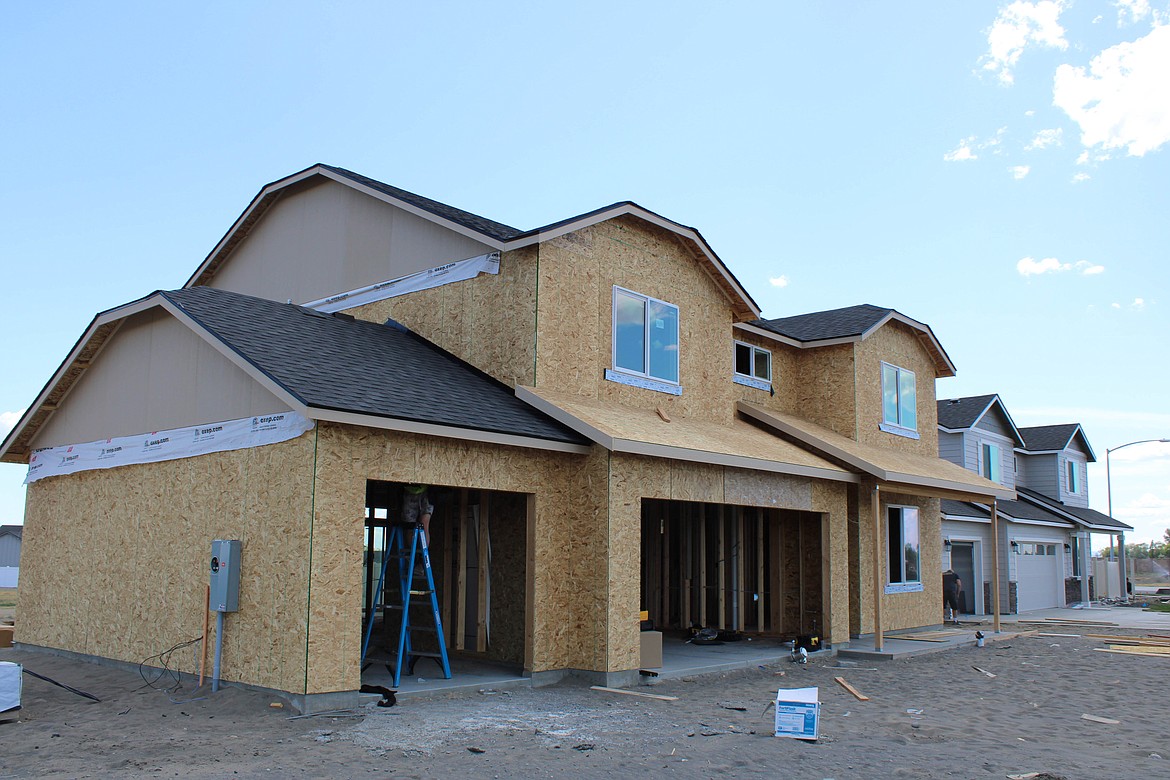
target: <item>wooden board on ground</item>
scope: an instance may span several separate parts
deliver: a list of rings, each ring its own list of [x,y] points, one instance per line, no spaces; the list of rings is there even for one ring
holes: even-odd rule
[[[653,699],[667,701],[676,701],[679,697],[664,695],[654,694],[595,685],[590,687],[592,690]]]
[[[1121,721],[1117,720],[1089,714],[1082,714],[1081,718],[1092,722],[1113,725],[1117,725]]]
[[[842,677],[834,677],[834,680],[842,687],[860,701],[869,701],[870,697],[862,694]]]
[[[990,678],[996,678],[997,675],[977,666],[972,666],[973,669],[985,675]]]
[[[1093,648],[1094,651],[1107,653],[1146,657],[1157,657],[1170,658],[1170,654],[1166,653],[1153,653],[1139,652],[1134,649],[1127,650],[1103,648]]]
[[[1081,635],[1079,634],[1061,633],[1055,633],[1037,632],[1036,636],[1047,637],[1079,638]],[[1089,636],[1094,636],[1092,635],[1086,635]]]

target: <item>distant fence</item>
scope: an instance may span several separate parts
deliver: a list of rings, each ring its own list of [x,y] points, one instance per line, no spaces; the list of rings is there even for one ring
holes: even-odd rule
[[[1170,583],[1170,558],[1130,558],[1129,560],[1132,565],[1133,577],[1136,584],[1155,584]]]

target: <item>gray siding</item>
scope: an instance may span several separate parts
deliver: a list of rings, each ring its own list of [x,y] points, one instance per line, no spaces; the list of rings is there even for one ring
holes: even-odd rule
[[[1012,458],[1014,441],[1010,438],[987,431],[976,429],[965,435],[965,467],[972,471],[982,474],[983,465],[982,460],[982,447],[985,443],[997,447],[1000,469],[999,482],[1008,487],[1014,488],[1016,483],[1016,476],[1014,472]]]
[[[939,431],[939,456],[943,459],[965,468],[967,467],[964,460],[963,449],[963,441],[964,435],[960,433],[948,433]]]
[[[0,536],[0,567],[18,567],[20,563],[21,540],[14,536],[10,535]]]
[[[33,441],[34,448],[74,444],[210,422],[217,422],[288,410],[288,405],[271,394],[207,343],[164,310],[156,308],[127,318],[122,325]]]
[[[285,196],[268,210],[207,285],[274,300],[304,303],[494,251],[489,246],[341,184],[329,182]]]
[[[1060,498],[1061,490],[1058,457],[1054,454],[1035,455],[1031,454],[1018,454],[1019,458],[1024,467],[1021,474],[1024,478],[1019,484],[1053,498]]]
[[[1060,500],[1073,507],[1088,508],[1087,463],[1083,455],[1067,451],[1059,458],[1060,464]],[[1075,467],[1079,492],[1075,494],[1069,492],[1069,488],[1067,476],[1067,465],[1070,461]]]

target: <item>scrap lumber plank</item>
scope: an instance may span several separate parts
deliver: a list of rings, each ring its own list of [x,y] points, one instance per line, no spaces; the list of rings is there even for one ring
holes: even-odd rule
[[[997,675],[977,666],[972,666],[973,669],[982,673],[989,678],[996,678]]]
[[[910,634],[887,634],[886,639],[893,639],[917,641],[940,643],[944,643],[949,640]]]
[[[860,693],[857,689],[850,684],[842,677],[838,676],[833,679],[842,687],[860,701],[869,701],[870,697]]]
[[[1119,654],[1144,657],[1159,657],[1170,658],[1170,654],[1164,653],[1156,653],[1138,652],[1134,650],[1127,650],[1104,648],[1093,648],[1094,651],[1115,654]]]
[[[1047,637],[1055,637],[1074,638],[1078,638],[1082,635],[1078,634],[1062,633],[1055,633],[1037,632],[1036,636]],[[1092,635],[1085,635],[1088,636],[1094,636]]]
[[[647,698],[666,701],[675,701],[679,698],[674,696],[654,694],[596,685],[595,685],[590,687],[593,690]]]
[[[1088,714],[1082,714],[1081,718],[1092,722],[1111,725],[1116,725],[1120,723],[1119,720]]]

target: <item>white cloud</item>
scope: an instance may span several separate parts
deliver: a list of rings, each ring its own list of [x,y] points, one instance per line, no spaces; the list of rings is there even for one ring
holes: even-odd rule
[[[21,411],[10,411],[0,412],[0,434],[6,433],[12,429],[24,413],[22,409]]]
[[[1090,160],[1089,152],[1087,150],[1083,150],[1076,160],[1076,164],[1081,165],[1087,165]]]
[[[1015,180],[1020,180],[1026,177],[1030,171],[1030,166],[1026,165],[1019,165],[1008,168]]]
[[[1076,264],[1076,268],[1085,276],[1102,274],[1105,270],[1105,267],[1101,265],[1091,263],[1087,261],[1078,261]]]
[[[1130,23],[1135,23],[1140,21],[1150,15],[1151,9],[1148,0],[1115,0],[1115,4],[1118,9],[1118,25],[1123,26]]]
[[[1143,310],[1145,306],[1145,302],[1143,298],[1137,297],[1132,303],[1128,305],[1128,308],[1139,310]],[[1124,308],[1122,304],[1115,302],[1111,304],[1111,308],[1118,310]]]
[[[1083,172],[1079,172],[1072,177],[1071,180],[1074,183],[1080,183],[1091,179],[1091,176],[1088,174]]]
[[[775,287],[782,288],[787,287],[789,283],[789,279],[784,275],[783,275],[769,279],[770,284]]]
[[[1064,30],[1059,23],[1059,18],[1065,7],[1065,0],[1040,0],[1034,3],[1017,0],[1000,9],[997,17],[987,32],[988,52],[982,59],[983,69],[996,74],[1003,85],[1011,85],[1014,80],[1012,70],[1018,62],[1024,50],[1031,45],[1035,45],[1063,50],[1067,49],[1068,43],[1064,37]]]
[[[949,162],[972,160],[977,159],[977,155],[973,152],[972,146],[975,141],[975,136],[970,136],[961,140],[956,148],[950,152],[944,154],[943,159]]]
[[[1050,257],[1041,260],[1037,260],[1031,257],[1025,257],[1017,262],[1017,270],[1019,274],[1026,277],[1051,272],[1063,272],[1071,270],[1072,266],[1067,263],[1061,263],[1058,259]]]
[[[1062,128],[1053,128],[1040,130],[1033,139],[1024,149],[1028,150],[1043,149],[1049,146],[1059,146],[1062,142]]]
[[[1170,25],[1157,26],[1146,36],[1105,49],[1091,60],[1087,69],[1066,64],[1059,66],[1055,72],[1053,104],[1064,111],[1081,128],[1081,144],[1088,148],[1125,149],[1130,156],[1140,156],[1157,149],[1170,140],[1170,89],[1166,89],[1166,74],[1170,72]]]

